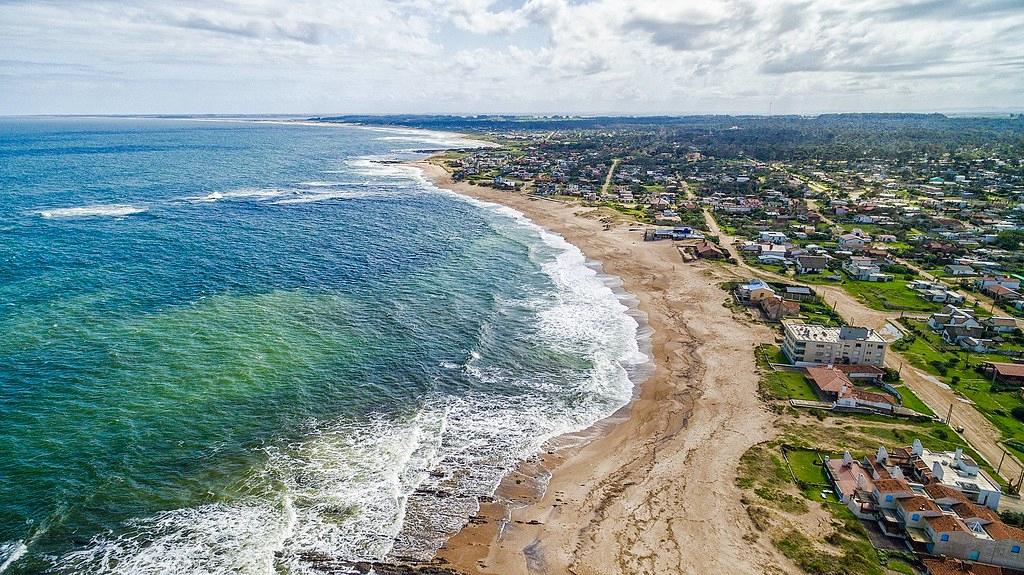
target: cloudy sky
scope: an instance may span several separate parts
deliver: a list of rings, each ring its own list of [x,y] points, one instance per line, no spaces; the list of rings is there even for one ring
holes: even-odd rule
[[[0,114],[63,113],[370,113],[429,112],[458,113],[814,113],[834,111],[919,111],[1024,110],[1024,0],[808,0],[207,0],[0,0]]]

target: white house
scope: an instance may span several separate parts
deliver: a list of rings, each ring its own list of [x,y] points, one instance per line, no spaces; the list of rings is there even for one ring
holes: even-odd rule
[[[783,244],[787,242],[788,238],[785,233],[774,231],[761,231],[759,234],[759,241],[766,242],[773,244]]]
[[[841,235],[838,239],[838,245],[843,248],[852,249],[863,248],[870,240],[870,238],[866,238],[850,233]]]

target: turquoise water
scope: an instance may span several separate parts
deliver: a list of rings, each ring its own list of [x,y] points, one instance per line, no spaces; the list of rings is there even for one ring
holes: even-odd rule
[[[412,149],[468,144],[451,135],[348,127],[156,120],[0,119],[0,571],[7,573],[312,573],[309,557],[320,554],[347,560],[429,555],[474,508],[476,496],[491,493],[502,475],[553,435],[584,428],[626,403],[633,392],[629,374],[644,363],[636,323],[611,282],[589,267],[578,250],[506,209],[466,200],[428,185],[412,168],[373,161],[414,157]]]

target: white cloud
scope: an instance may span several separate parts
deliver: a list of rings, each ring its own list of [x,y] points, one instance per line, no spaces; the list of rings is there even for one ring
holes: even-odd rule
[[[777,112],[805,113],[845,109],[914,110],[1023,107],[1024,11],[1017,0],[929,0],[896,4],[873,0],[770,1],[766,0],[668,1],[642,0],[238,0],[165,2],[156,0],[0,0],[0,113],[95,112],[617,112],[632,113],[765,112],[773,101]]]

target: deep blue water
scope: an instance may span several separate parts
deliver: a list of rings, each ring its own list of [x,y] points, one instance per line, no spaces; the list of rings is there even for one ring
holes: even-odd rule
[[[632,388],[626,370],[640,362],[636,324],[616,295],[576,249],[505,209],[473,202],[433,188],[411,168],[371,160],[412,158],[407,149],[467,144],[449,135],[324,126],[158,120],[0,119],[0,570],[9,573],[298,573],[310,571],[304,558],[317,552],[348,560],[430,553],[510,467],[555,434],[583,428],[628,402]]]

